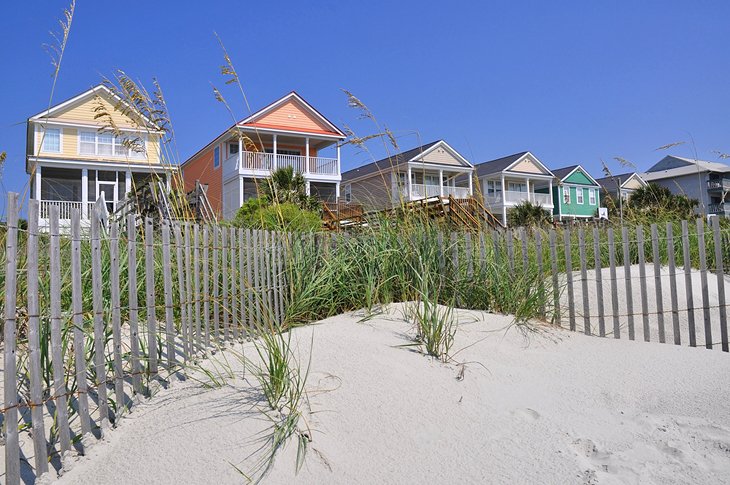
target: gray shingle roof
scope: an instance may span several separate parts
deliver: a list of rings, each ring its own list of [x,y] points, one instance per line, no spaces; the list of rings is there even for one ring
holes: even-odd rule
[[[558,180],[561,180],[567,176],[574,170],[578,167],[577,163],[576,165],[573,165],[556,169],[551,170],[551,171],[555,176]]]
[[[597,179],[596,180],[602,188],[610,192],[617,191],[617,185],[622,184],[627,181],[630,177],[637,172],[626,172],[628,173],[617,174]]]
[[[402,152],[390,156],[382,159],[342,173],[342,181],[350,180],[377,173],[384,171],[388,171],[395,167],[405,163],[443,140],[437,140],[427,144]]]
[[[475,165],[477,177],[488,175],[501,172],[529,152],[525,151],[519,153],[513,154],[505,157],[481,163],[482,164]]]

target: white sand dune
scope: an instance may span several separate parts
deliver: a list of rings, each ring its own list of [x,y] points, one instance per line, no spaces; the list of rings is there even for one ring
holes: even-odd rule
[[[444,364],[402,347],[411,331],[401,317],[400,305],[392,305],[387,314],[359,324],[357,315],[344,315],[293,331],[304,362],[314,335],[306,419],[313,438],[303,469],[295,476],[296,443],[291,443],[279,456],[263,483],[281,484],[406,483],[662,483],[730,483],[730,357],[726,353],[663,344],[596,338],[561,330],[545,330],[525,337],[516,327],[505,331],[512,319],[487,313],[460,311],[455,360],[466,363],[463,380],[456,380],[461,370],[457,363]],[[240,483],[244,480],[234,467],[250,471],[255,441],[270,424],[258,413],[257,390],[244,379],[218,390],[205,390],[193,380],[177,383],[134,411],[58,481],[65,484],[188,483]],[[231,357],[237,375],[243,373]],[[253,354],[249,344],[243,351]]]

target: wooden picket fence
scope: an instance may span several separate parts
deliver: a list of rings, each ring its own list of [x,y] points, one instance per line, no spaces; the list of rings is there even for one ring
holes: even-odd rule
[[[290,302],[287,268],[288,254],[302,239],[281,233],[184,222],[137,221],[132,215],[123,223],[103,224],[98,205],[89,228],[82,228],[79,210],[72,213],[70,237],[60,232],[59,209],[50,207],[50,233],[39,233],[37,202],[30,200],[28,230],[18,228],[18,195],[9,195],[5,240],[4,305],[3,415],[6,484],[29,483],[53,467],[59,470],[65,453],[84,451],[134,406],[134,395],[147,396],[192,361],[219,345],[246,338],[259,325],[282,323]],[[709,227],[701,220],[644,228],[583,226],[549,231],[516,229],[438,234],[440,274],[466,288],[485,264],[502,264],[516,277],[524,274],[541,296],[540,317],[565,329],[602,337],[728,349],[727,306],[728,231],[715,218]],[[321,249],[317,256],[325,259],[359,235],[355,234],[320,234],[313,240]]]
[[[103,224],[98,203],[88,228],[82,228],[80,211],[71,212],[71,236],[61,235],[58,207],[50,207],[50,233],[39,233],[37,201],[29,201],[27,232],[18,228],[18,194],[10,194],[7,207],[4,319],[4,394],[3,415],[6,485],[31,482],[49,470],[49,463],[60,470],[62,456],[73,451],[82,453],[133,405],[133,395],[150,395],[154,388],[164,384],[188,362],[205,354],[206,349],[245,338],[254,325],[281,323],[288,302],[285,265],[289,235],[275,232],[163,221],[157,228],[149,217],[140,226],[131,214],[123,226],[118,223]],[[18,295],[24,296],[27,308],[18,307]],[[32,450],[32,461],[22,453]],[[18,433],[30,426],[31,433]]]

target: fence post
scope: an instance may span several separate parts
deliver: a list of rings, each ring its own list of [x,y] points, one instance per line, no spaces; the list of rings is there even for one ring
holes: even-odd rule
[[[68,417],[67,392],[62,348],[63,344],[62,334],[61,283],[60,223],[60,208],[54,204],[50,209],[50,312],[52,360],[54,388],[54,399],[56,403],[58,428],[62,455],[71,450],[71,441]]]
[[[12,192],[8,194],[7,215],[5,292],[4,355],[4,400],[5,414],[4,418],[5,430],[5,457],[6,485],[20,485],[20,454],[18,430],[18,409],[16,351],[17,323],[16,319],[17,289],[18,214],[18,194]]]
[[[191,358],[200,350],[194,346],[193,322],[194,318],[193,313],[193,308],[192,271],[191,245],[190,232],[190,223],[186,222],[184,225],[184,247],[185,269],[185,288],[186,310],[187,319],[183,323],[185,329],[184,331],[187,336],[187,355]]]
[[[130,349],[132,369],[132,380],[134,392],[138,394],[142,392],[142,385],[141,376],[142,370],[139,355],[140,348],[139,341],[138,314],[139,310],[138,306],[137,279],[137,257],[135,216],[131,213],[127,219],[127,223],[128,241],[127,245],[128,253],[128,290],[129,312],[130,342]]]
[[[565,266],[568,295],[568,307],[570,331],[576,331],[575,307],[572,267],[571,240],[570,229],[566,228],[564,232],[564,246]]]
[[[538,227],[535,232],[536,257],[537,267],[538,289],[540,297],[540,316],[543,320],[546,314],[545,307],[545,288],[543,262],[542,233]],[[482,250],[484,247],[482,243]]]
[[[84,328],[82,296],[83,290],[81,276],[81,236],[80,221],[81,215],[79,209],[71,209],[72,264],[73,333],[75,369],[78,392],[78,409],[83,437],[89,436],[91,432],[91,421],[89,411],[88,398],[87,369],[85,355]]]
[[[591,336],[590,314],[588,292],[587,267],[587,262],[585,246],[585,236],[584,227],[579,227],[579,251],[580,261],[581,281],[581,285],[583,305],[583,313],[584,333]]]
[[[147,318],[148,365],[148,375],[154,376],[158,373],[157,352],[157,327],[155,297],[154,268],[154,252],[153,243],[154,237],[152,220],[149,216],[145,218],[145,274],[146,278],[145,282],[146,296]]]
[[[220,283],[219,263],[220,232],[218,224],[213,225],[213,293],[213,336],[216,341],[220,341],[220,304],[219,293]]]
[[[27,297],[28,331],[31,417],[35,460],[35,472],[38,477],[48,471],[48,458],[43,417],[43,397],[41,387],[41,381],[40,314],[38,283],[39,279],[38,221],[39,217],[39,200],[30,199],[28,210],[27,257]]]
[[[223,341],[227,341],[229,338],[229,312],[230,310],[228,298],[229,293],[228,292],[228,266],[229,268],[227,249],[228,232],[226,228],[221,228],[221,256],[222,298],[222,327]]]
[[[673,337],[675,345],[681,345],[681,336],[679,323],[678,300],[676,277],[675,250],[674,246],[673,225],[671,222],[666,222],[666,229],[667,248],[668,258],[668,265],[670,276],[670,284],[671,306],[673,325]]]
[[[695,347],[696,345],[696,334],[694,309],[693,292],[691,270],[691,264],[690,249],[688,231],[688,222],[684,219],[682,222],[682,239],[686,295],[689,331],[690,346]]]
[[[696,225],[698,243],[701,285],[701,290],[703,306],[704,329],[705,339],[705,344],[707,349],[712,349],[713,344],[712,339],[712,331],[711,324],[708,282],[705,240],[704,231],[704,222],[702,218],[697,218]]]
[[[195,342],[198,349],[202,349],[201,326],[201,307],[200,303],[201,299],[200,284],[200,228],[198,224],[194,222],[193,229],[193,242],[194,246],[193,251],[193,256],[194,294],[194,304],[195,318],[194,322],[195,326]]]
[[[657,224],[652,224],[651,227],[652,247],[655,281],[655,289],[656,307],[658,322],[658,334],[660,343],[665,343],[666,339],[664,319],[662,282],[661,271],[661,257],[659,249],[658,236],[658,229]]]
[[[256,323],[254,320],[254,310],[255,298],[253,286],[253,254],[252,233],[250,228],[245,229],[246,249],[246,267],[247,283],[246,287],[248,316],[248,325],[250,329],[253,328]]]
[[[618,304],[617,288],[618,284],[617,279],[616,265],[615,248],[615,237],[613,229],[609,227],[608,232],[609,257],[611,288],[612,304],[613,330],[614,339],[620,339],[620,326]]]
[[[106,375],[104,321],[104,315],[101,264],[100,231],[102,224],[98,205],[95,205],[92,212],[91,223],[92,274],[93,312],[93,325],[94,371],[96,382],[98,401],[100,427],[102,431],[109,427],[109,416],[106,380]]]
[[[119,226],[117,222],[112,222],[110,226],[109,251],[110,251],[110,291],[112,314],[112,328],[113,350],[114,372],[114,384],[116,407],[115,417],[115,424],[124,407],[124,382],[122,354],[121,312],[119,248]]]
[[[639,225],[636,229],[638,255],[640,278],[640,292],[642,313],[643,331],[643,335],[644,341],[649,342],[650,340],[650,331],[648,311],[648,300],[646,284],[646,276],[644,238],[643,226]]]
[[[246,250],[244,230],[240,228],[236,231],[238,232],[239,250],[239,260],[238,264],[239,268],[239,310],[240,314],[239,325],[239,334],[242,338],[245,337],[245,324],[247,316],[246,298],[245,295],[247,294],[245,280],[245,270]]]
[[[236,237],[236,230],[232,226],[229,230],[229,242],[230,256],[229,279],[230,291],[229,295],[230,305],[230,327],[231,331],[229,338],[236,340],[238,337],[238,306],[239,300],[237,292],[237,279],[236,270],[237,266]]]
[[[556,243],[556,233],[554,229],[550,229],[549,238],[551,260],[552,278],[554,314],[555,323],[561,327],[560,289],[559,288],[558,265],[558,261]]]
[[[724,352],[728,352],[728,344],[727,313],[724,280],[724,268],[722,254],[722,240],[720,231],[719,218],[715,216],[712,221],[715,255],[715,268],[717,280],[718,296],[718,302],[720,318],[721,345]]]
[[[597,303],[599,326],[599,334],[602,338],[606,336],[605,329],[605,321],[603,296],[602,265],[600,249],[600,232],[598,228],[594,226],[593,231],[593,239],[594,245],[593,249],[594,255],[594,263],[596,283]]]
[[[170,221],[166,219],[162,221],[163,281],[165,309],[165,317],[166,347],[168,370],[172,371],[176,364],[176,358],[174,320],[172,286],[172,267],[170,243]]]
[[[187,315],[187,302],[185,284],[185,269],[183,240],[182,233],[182,229],[180,224],[176,223],[174,227],[176,251],[177,273],[180,314],[180,327],[182,335],[182,340],[181,345],[183,361],[186,363],[190,355],[188,350]]]
[[[203,319],[204,331],[204,340],[206,349],[210,347],[210,291],[209,284],[210,280],[209,265],[209,249],[210,244],[209,237],[209,225],[204,225],[202,237],[203,245],[202,267],[203,279],[203,293],[204,297],[203,304],[204,321]]]

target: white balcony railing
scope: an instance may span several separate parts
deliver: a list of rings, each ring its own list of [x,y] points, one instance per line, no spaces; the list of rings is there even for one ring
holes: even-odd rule
[[[411,199],[427,198],[441,196],[442,192],[444,197],[448,197],[450,195],[456,198],[468,198],[470,195],[468,187],[458,187],[444,186],[443,189],[439,185],[419,184],[411,184]]]
[[[294,171],[305,175],[309,174],[316,175],[339,175],[339,166],[337,158],[309,157],[309,165],[306,156],[277,154],[275,158],[273,153],[255,152],[246,151],[241,154],[242,164],[239,168],[239,154],[234,154],[224,161],[224,178],[232,173],[245,173],[249,171],[269,171],[275,168],[279,168],[291,166]]]
[[[539,204],[543,206],[552,206],[553,202],[550,194],[538,193],[534,193],[532,194],[533,198],[533,202],[537,204]]]
[[[504,191],[504,202],[509,205],[516,205],[524,201],[529,201],[535,204],[538,204],[544,207],[553,207],[553,202],[551,196],[548,194],[529,192],[510,191]],[[501,206],[503,202],[502,195],[498,193],[494,195],[485,196],[485,203],[490,206]]]
[[[59,218],[62,220],[67,220],[71,219],[72,210],[76,209],[81,210],[81,217],[86,219],[93,209],[95,203],[91,202],[84,203],[80,201],[63,201],[41,200],[39,206],[40,212],[39,217],[42,219],[46,219],[50,218],[50,209],[53,205],[59,207]],[[84,211],[84,205],[86,206]]]

